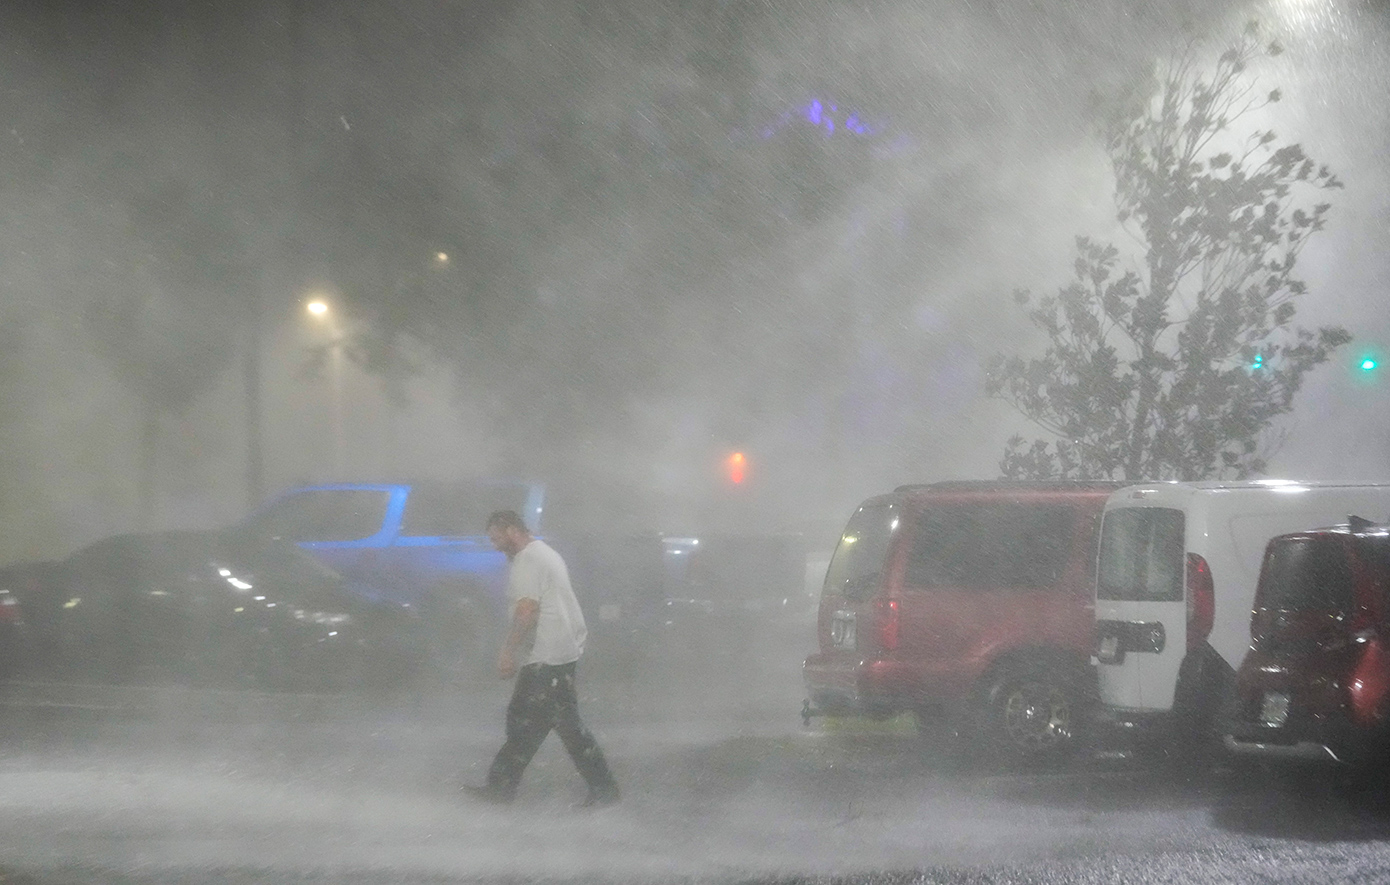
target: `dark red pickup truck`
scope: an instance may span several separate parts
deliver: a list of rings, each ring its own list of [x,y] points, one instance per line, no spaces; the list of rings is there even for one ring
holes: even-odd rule
[[[865,501],[849,520],[828,570],[818,616],[819,651],[804,662],[809,714],[892,716],[911,711],[924,728],[948,727],[969,738],[969,745],[1006,760],[1036,762],[1060,756],[1074,746],[1083,710],[1095,692],[1092,666],[1094,569],[1100,515],[1106,499],[1121,483],[1026,483],[998,481],[905,486]]]

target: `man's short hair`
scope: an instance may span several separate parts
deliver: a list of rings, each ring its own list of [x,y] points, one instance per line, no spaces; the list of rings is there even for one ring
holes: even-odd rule
[[[506,528],[513,527],[529,534],[529,530],[521,516],[514,510],[499,510],[493,512],[488,518],[486,529],[490,531],[494,528]]]

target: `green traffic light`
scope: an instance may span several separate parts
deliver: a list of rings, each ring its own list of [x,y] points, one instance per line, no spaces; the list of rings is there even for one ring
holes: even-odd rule
[[[1373,358],[1367,357],[1362,360],[1360,364],[1361,370],[1369,372],[1378,368],[1378,362]]]

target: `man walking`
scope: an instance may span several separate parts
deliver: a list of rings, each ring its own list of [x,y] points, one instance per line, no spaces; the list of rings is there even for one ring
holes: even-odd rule
[[[485,801],[505,804],[513,800],[524,770],[551,730],[555,730],[589,788],[583,807],[609,805],[618,802],[620,792],[598,744],[580,719],[575,682],[576,664],[583,651],[587,628],[561,555],[532,534],[516,511],[502,510],[491,514],[486,527],[493,546],[510,558],[507,595],[511,610],[511,626],[499,655],[498,668],[502,678],[518,677],[506,715],[506,740],[489,769],[486,786],[465,788],[470,794]]]

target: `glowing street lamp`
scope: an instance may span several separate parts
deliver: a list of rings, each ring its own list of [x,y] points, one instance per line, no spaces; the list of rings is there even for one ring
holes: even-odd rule
[[[305,310],[317,320],[328,323],[331,336],[329,356],[330,363],[331,415],[333,453],[334,479],[346,479],[346,457],[343,418],[344,406],[342,337],[336,318],[332,314],[329,304],[325,299],[316,298],[306,303]]]

